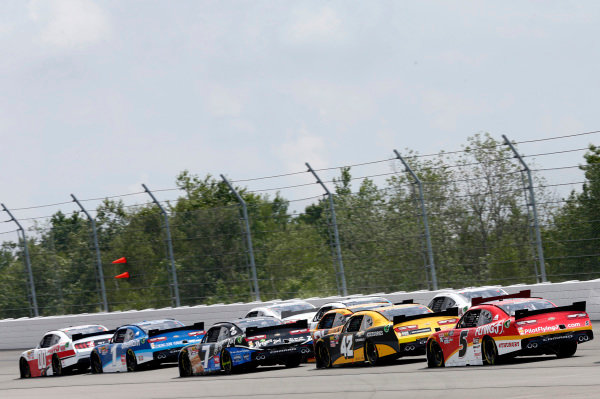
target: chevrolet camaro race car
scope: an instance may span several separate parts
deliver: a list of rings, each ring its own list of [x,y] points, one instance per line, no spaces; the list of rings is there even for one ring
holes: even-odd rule
[[[347,321],[341,331],[321,337],[315,345],[316,363],[317,368],[326,368],[338,365],[362,362],[366,361],[371,365],[376,365],[385,360],[392,360],[401,356],[424,354],[427,339],[432,332],[450,329],[457,323],[457,308],[452,308],[442,312],[435,313],[425,306],[418,304],[401,304],[371,310],[356,312]]]
[[[499,287],[479,287],[475,288],[466,288],[461,290],[449,291],[443,291],[439,293],[432,299],[428,305],[429,308],[436,312],[445,310],[452,307],[458,307],[460,316],[471,307],[471,300],[474,298],[486,298],[507,295],[507,292],[503,289]]]
[[[548,300],[530,297],[530,290],[515,294],[491,298],[473,298],[474,306],[467,311],[452,330],[432,334],[427,344],[428,367],[479,365],[485,364],[494,365],[504,356],[554,354],[560,357],[571,357],[577,351],[577,345],[593,339],[593,335],[591,322],[585,310],[585,302],[576,302],[568,306],[557,306]]]
[[[201,343],[187,346],[181,350],[179,357],[179,366],[180,376],[204,375],[223,371],[227,373],[247,371],[261,365],[271,365],[282,364],[288,367],[295,367],[305,360],[313,355],[311,334],[305,319],[292,323],[283,324],[280,320],[270,317],[253,317],[217,323],[209,329],[205,337]]]
[[[284,323],[289,322],[294,322],[300,320],[311,320],[314,316],[316,309],[313,305],[305,301],[299,300],[292,300],[294,301],[279,302],[271,305],[254,308],[247,312],[244,318],[261,317],[274,317],[282,320]]]
[[[163,320],[145,321],[137,324],[125,325],[118,328],[109,343],[95,347],[90,355],[91,363],[92,373],[135,371],[139,370],[144,366],[157,365],[161,363],[176,362],[181,348],[188,344],[200,342],[205,334],[203,322],[196,323],[192,326],[185,326],[179,321],[169,319]]]
[[[84,371],[89,367],[89,356],[94,346],[108,342],[114,331],[109,331],[102,325],[84,325],[66,328],[46,333],[37,347],[22,353],[19,360],[20,378],[56,375],[61,375],[73,370]]]
[[[343,308],[335,308],[326,312],[317,324],[314,329],[311,329],[314,344],[323,336],[341,331],[345,323],[350,316],[356,312],[375,309],[377,308],[390,306],[388,303],[366,303],[364,304],[351,306]]]

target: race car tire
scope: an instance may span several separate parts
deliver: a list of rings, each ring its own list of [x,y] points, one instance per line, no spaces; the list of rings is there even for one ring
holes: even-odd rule
[[[235,372],[235,369],[232,362],[231,355],[226,349],[223,349],[220,358],[221,368],[225,373],[226,374],[231,374]]]
[[[429,368],[445,367],[445,364],[443,352],[440,346],[436,341],[432,339],[427,344],[427,363]]]
[[[370,340],[366,340],[364,349],[365,353],[365,357],[369,365],[374,366],[378,365],[382,361],[380,360],[376,345]]]
[[[284,364],[286,368],[294,368],[300,366],[302,360],[301,356],[294,356],[287,359],[286,360]]]
[[[332,367],[331,356],[327,347],[323,342],[319,342],[315,355],[316,359],[316,368],[328,368]]]
[[[90,357],[90,366],[92,374],[98,374],[103,373],[103,369],[101,360],[97,352],[92,352],[91,356]]]
[[[63,375],[63,371],[62,364],[59,358],[58,359],[58,355],[54,354],[52,357],[52,369],[53,375],[58,376],[59,376]]]
[[[31,377],[31,373],[29,365],[25,358],[21,358],[19,364],[20,374],[20,378],[29,378]]]
[[[497,347],[494,341],[491,337],[486,336],[483,340],[482,347],[483,356],[484,364],[490,365],[494,365],[498,364],[499,358]]]
[[[576,353],[577,349],[577,342],[573,341],[569,341],[561,344],[560,345],[557,350],[556,355],[558,358],[567,358],[572,356]]]
[[[139,370],[136,357],[132,349],[128,349],[128,350],[126,354],[126,361],[127,371],[130,372],[134,372]]]
[[[192,375],[191,363],[189,358],[188,351],[184,349],[185,350],[182,350],[179,356],[179,371],[180,377],[188,377]]]

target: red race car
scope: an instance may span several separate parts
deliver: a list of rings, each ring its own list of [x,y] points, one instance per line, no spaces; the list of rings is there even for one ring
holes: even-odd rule
[[[501,357],[528,355],[555,354],[560,358],[573,356],[577,349],[577,345],[593,339],[592,324],[586,311],[586,302],[576,302],[571,305],[559,307],[547,300],[540,298],[531,298],[530,291],[526,290],[517,294],[488,298],[474,298],[472,302],[473,306],[465,313],[454,328],[450,330],[437,332],[431,335],[426,345],[428,367],[480,365],[484,364],[495,365]]]

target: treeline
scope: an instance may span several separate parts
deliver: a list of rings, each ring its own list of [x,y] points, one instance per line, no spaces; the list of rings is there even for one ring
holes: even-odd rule
[[[406,158],[423,183],[438,282],[440,288],[490,284],[535,283],[540,275],[520,167],[513,160],[510,150],[486,134],[470,138],[462,153],[428,157],[411,154]],[[349,293],[369,293],[432,288],[421,211],[415,183],[399,168],[380,187],[372,179],[362,178],[354,191],[351,170],[344,167],[334,182],[334,197],[341,251]],[[185,194],[168,205],[181,302],[186,305],[253,300],[247,247],[238,202],[226,185],[210,176],[200,177],[184,171],[176,179],[177,185]],[[334,295],[338,293],[336,252],[332,246],[331,212],[326,198],[311,204],[301,214],[291,213],[288,201],[279,195],[272,198],[237,187],[248,207],[261,299]],[[168,306],[173,304],[163,218],[156,206],[127,207],[121,201],[105,200],[97,209],[96,220],[108,300],[111,310],[139,309]],[[89,223],[83,214],[66,215],[58,211],[47,223],[36,225],[29,233],[29,247],[40,313],[46,315],[100,311],[101,307],[95,256]],[[600,277],[600,149],[591,145],[584,158],[585,184],[580,192],[573,192],[565,199],[556,198],[538,178],[535,183],[548,279],[552,282]],[[4,242],[0,250],[0,318],[30,316],[21,242]],[[128,270],[132,277],[128,280],[116,280],[112,276]],[[124,256],[130,261],[126,266],[110,262]]]

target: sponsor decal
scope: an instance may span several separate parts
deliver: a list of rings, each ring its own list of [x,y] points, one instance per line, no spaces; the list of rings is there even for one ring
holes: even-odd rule
[[[511,323],[510,320],[511,319],[509,319],[505,321],[504,324],[504,328],[509,328]]]
[[[70,344],[70,340],[69,342],[66,342],[64,347],[67,348],[68,348]]]
[[[143,355],[139,355],[137,356],[138,360],[139,361],[143,361],[144,357],[143,359]]]
[[[448,335],[451,336],[455,335],[454,334],[454,330],[450,330],[452,331],[449,331]]]
[[[423,328],[414,330],[410,330],[409,333],[410,334],[412,335],[417,334],[428,332],[432,331],[430,327],[426,327],[428,328]]]
[[[509,348],[520,347],[520,343],[516,341],[512,342],[502,342],[498,344],[498,347],[501,348]]]
[[[244,353],[243,355],[243,359],[247,361],[248,361],[252,360],[250,358],[250,354],[248,353]]]
[[[539,333],[552,332],[557,330],[560,328],[556,325],[552,326],[540,326],[533,328],[527,329],[523,329],[522,333],[527,334],[535,334]]]
[[[230,329],[230,333],[231,335],[235,335],[236,331],[236,327],[233,327],[233,325]]]
[[[239,345],[240,344],[243,342],[243,338],[242,336],[238,336],[236,339],[236,341]]]
[[[490,334],[495,334],[499,335],[503,333],[505,323],[500,322],[496,322],[496,323],[486,325],[478,327],[477,328],[475,332],[475,336],[480,336]]]
[[[380,330],[378,331],[367,332],[366,336],[368,337],[383,336],[384,334],[384,332]]]
[[[572,323],[567,325],[567,328],[574,328],[581,327],[581,323]]]
[[[145,344],[146,342],[146,338],[142,338],[141,340],[140,338],[140,344]]]
[[[385,333],[388,333],[390,329],[391,325],[387,324],[389,325],[384,326],[383,329]]]
[[[493,321],[497,321],[499,317],[499,315],[495,315],[497,316],[494,316]]]
[[[585,326],[589,326],[589,320],[586,320],[585,322]]]
[[[559,335],[561,336],[547,337],[543,337],[542,339],[544,342],[556,340],[565,339],[572,339],[573,337],[573,335]]]
[[[233,358],[234,361],[238,362],[242,360],[242,357],[239,355],[234,355]]]

